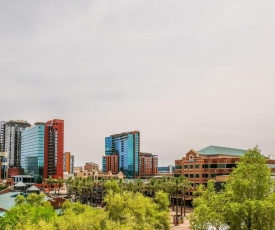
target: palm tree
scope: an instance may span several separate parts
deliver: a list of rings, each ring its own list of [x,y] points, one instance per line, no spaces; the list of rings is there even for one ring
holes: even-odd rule
[[[155,196],[155,194],[156,190],[160,187],[159,184],[159,182],[155,179],[157,178],[152,177],[154,178],[151,178],[148,185],[149,195],[153,197]]]
[[[134,185],[135,185],[134,189],[138,192],[142,192],[144,188],[144,185],[141,179],[138,178]]]
[[[48,179],[45,179],[46,183],[49,188],[49,192],[50,194],[50,190],[55,183],[55,180],[50,176],[49,175]]]
[[[58,180],[57,178],[56,182],[58,186],[58,196],[60,193],[60,189],[62,186],[64,182],[64,180],[60,177],[58,177]]]
[[[71,197],[72,193],[72,189],[74,181],[75,180],[71,177],[70,177],[66,180],[65,184],[66,183],[67,190],[68,196],[69,197]]]
[[[184,216],[186,216],[186,211],[185,198],[185,194],[187,190],[191,187],[191,184],[189,180],[185,177],[180,176],[179,178],[180,182],[180,186],[178,187],[180,187],[181,197],[181,217],[182,215],[182,202],[183,200],[184,212]]]

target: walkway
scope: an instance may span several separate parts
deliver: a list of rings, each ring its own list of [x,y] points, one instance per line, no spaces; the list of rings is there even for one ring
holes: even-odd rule
[[[184,223],[182,224],[180,224],[176,226],[174,226],[173,221],[173,216],[177,214],[175,213],[177,212],[170,210],[171,222],[171,229],[174,230],[191,230],[191,228],[189,222],[185,216],[184,220]],[[186,207],[186,216],[188,217],[193,210],[192,208],[188,207]],[[179,209],[179,214],[180,212],[180,207]]]

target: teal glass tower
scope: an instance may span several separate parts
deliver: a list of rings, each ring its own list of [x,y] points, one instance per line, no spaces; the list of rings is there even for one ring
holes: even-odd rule
[[[133,179],[138,177],[139,173],[139,164],[140,142],[140,132],[138,131],[134,131],[130,132],[126,132],[119,134],[111,135],[110,137],[106,137],[105,140],[105,156],[118,155],[119,172],[120,171],[122,171],[125,176],[126,174],[126,178]],[[104,172],[108,171],[107,167],[106,166],[106,160],[103,156],[102,167]]]
[[[44,139],[45,123],[35,123],[35,125],[22,131],[21,153],[21,168],[23,169],[24,173],[25,174],[35,176],[36,179],[41,178],[43,178],[44,160]]]

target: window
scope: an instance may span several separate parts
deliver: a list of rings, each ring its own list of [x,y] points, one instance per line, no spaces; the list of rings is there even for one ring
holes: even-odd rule
[[[194,167],[194,165],[190,164],[189,167],[191,169],[195,168]]]
[[[195,168],[199,168],[200,166],[201,165],[197,164],[196,163]]]
[[[195,178],[199,178],[199,174],[195,174]]]
[[[194,174],[189,174],[189,178],[194,178]]]
[[[184,169],[188,169],[188,164],[184,164]]]

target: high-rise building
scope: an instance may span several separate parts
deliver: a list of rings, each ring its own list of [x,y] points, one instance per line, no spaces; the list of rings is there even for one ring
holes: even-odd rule
[[[20,120],[10,120],[12,121],[5,122],[1,121],[1,133],[0,137],[1,145],[1,151],[3,152],[7,152],[8,156],[8,163],[9,167],[20,167],[21,165],[20,161],[21,157],[21,132],[27,128],[31,126],[28,122]]]
[[[57,179],[59,177],[63,178],[63,169],[64,141],[64,120],[55,119],[50,121],[46,122],[45,128],[44,157],[44,178],[48,178],[50,176],[53,178]]]
[[[7,162],[7,158],[8,154],[5,152],[0,152],[0,180],[4,180],[7,179],[8,167]]]
[[[153,176],[158,174],[158,157],[157,155],[153,155],[150,153],[146,153],[140,152],[140,156],[139,173],[140,177],[148,177]]]
[[[125,176],[126,174],[126,178],[137,178],[139,175],[139,163],[140,141],[140,132],[138,131],[134,131],[130,132],[126,132],[118,134],[112,135],[110,137],[106,137],[105,140],[105,156],[108,156],[117,155],[118,159],[118,163],[117,161],[119,171],[122,171]],[[107,171],[106,164],[106,159],[107,158],[103,157],[103,166],[103,170]]]
[[[64,172],[66,172],[70,174],[73,174],[74,172],[74,155],[70,155],[72,154],[69,152],[65,152],[64,155]]]
[[[44,139],[45,123],[40,123],[36,122],[34,126],[27,128],[26,129],[22,131],[21,152],[21,168],[23,169],[23,173],[29,175],[31,175],[35,177],[36,180],[39,176],[39,178],[43,178],[44,164]]]

